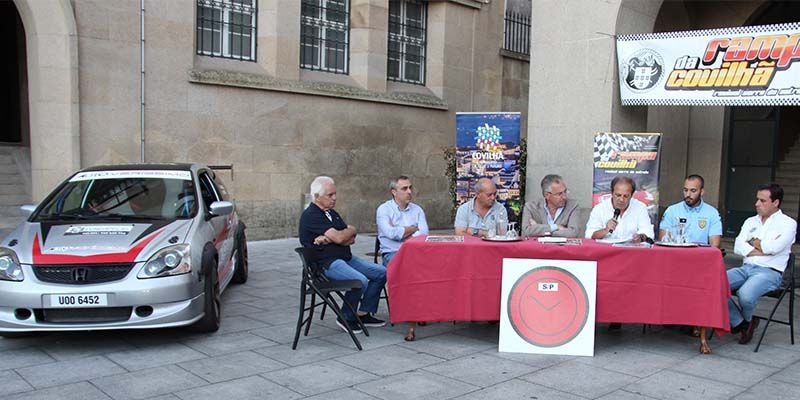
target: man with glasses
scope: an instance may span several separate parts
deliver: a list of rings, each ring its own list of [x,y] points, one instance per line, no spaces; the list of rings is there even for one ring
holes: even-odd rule
[[[593,239],[627,239],[635,243],[650,240],[654,237],[654,230],[646,206],[641,202],[632,197],[636,189],[636,184],[630,177],[618,176],[611,181],[611,198],[602,201],[593,208],[586,226],[585,237]]]
[[[457,211],[455,221],[455,235],[469,235],[482,237],[486,237],[488,233],[488,229],[491,224],[496,224],[497,219],[505,219],[507,222],[507,212],[504,206],[496,201],[497,191],[496,184],[487,178],[480,178],[475,185],[475,197],[461,205]]]
[[[551,174],[545,176],[541,182],[543,198],[526,203],[523,210],[522,229],[522,234],[529,237],[536,236],[578,237],[580,231],[579,210],[577,201],[568,198],[566,185],[560,175]]]

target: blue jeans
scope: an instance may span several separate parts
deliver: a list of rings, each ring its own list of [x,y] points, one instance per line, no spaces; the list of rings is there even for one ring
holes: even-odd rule
[[[382,255],[382,265],[387,267],[390,261],[397,252],[387,252]]]
[[[731,327],[735,327],[744,321],[750,321],[758,300],[761,296],[770,291],[778,289],[781,283],[782,277],[781,273],[769,268],[745,264],[740,267],[734,268],[727,271],[727,276],[732,291],[737,290],[741,312],[730,298],[728,302]]]
[[[363,260],[357,257],[353,256],[348,262],[340,259],[334,260],[325,271],[325,275],[332,280],[360,280],[363,287],[359,290],[351,290],[345,293],[345,301],[355,309],[369,313],[373,313],[377,312],[380,295],[386,281],[386,268],[382,266],[369,262]],[[343,304],[342,309],[345,319],[352,321],[356,319],[349,307]]]

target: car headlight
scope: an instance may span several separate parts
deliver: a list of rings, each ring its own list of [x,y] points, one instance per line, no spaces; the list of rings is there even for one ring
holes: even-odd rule
[[[191,272],[191,261],[190,248],[188,244],[182,244],[164,248],[159,251],[148,260],[137,275],[138,278],[145,279],[183,274]]]
[[[22,269],[15,252],[12,250],[4,247],[0,247],[0,280],[13,281],[23,281],[24,277]]]

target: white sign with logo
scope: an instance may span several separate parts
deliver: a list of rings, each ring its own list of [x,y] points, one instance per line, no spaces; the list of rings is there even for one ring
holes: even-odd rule
[[[503,264],[499,352],[511,352],[586,356],[593,356],[594,349],[595,304],[596,300],[596,261],[525,259],[513,259],[505,258]]]
[[[696,105],[700,106],[721,105],[752,105],[756,106],[775,105],[800,105],[800,48],[800,23],[741,27],[708,30],[626,35],[617,37],[617,50],[621,99],[623,105]]]

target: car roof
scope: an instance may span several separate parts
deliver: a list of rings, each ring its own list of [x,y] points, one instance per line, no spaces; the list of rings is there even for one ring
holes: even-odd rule
[[[197,164],[183,163],[137,163],[133,164],[100,165],[84,168],[80,172],[117,170],[170,170],[191,171],[195,166],[195,169],[201,166]]]

